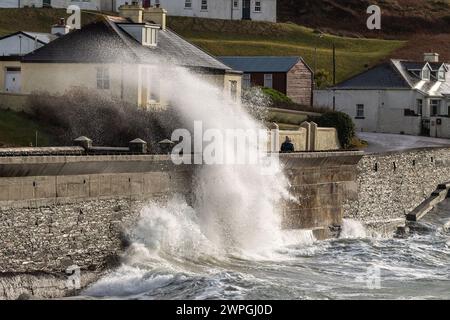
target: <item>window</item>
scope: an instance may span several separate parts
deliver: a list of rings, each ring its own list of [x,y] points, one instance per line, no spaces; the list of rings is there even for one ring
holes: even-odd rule
[[[148,27],[145,27],[143,33],[144,31],[144,40],[143,44],[145,45],[152,46],[156,46],[157,42],[157,29]]]
[[[237,0],[233,0],[233,7],[234,9],[238,9],[239,7],[239,1]]]
[[[422,115],[423,109],[423,100],[421,99],[417,99],[417,115]]]
[[[150,98],[151,102],[156,103],[160,103],[161,97],[161,79],[158,75],[157,73],[153,72],[151,76],[150,85]]]
[[[432,116],[436,116],[440,114],[441,113],[440,110],[441,101],[439,100],[430,100],[431,117]]]
[[[155,5],[158,6],[160,5],[160,0],[155,0]]]
[[[185,9],[192,9],[192,0],[185,0]]]
[[[109,69],[106,67],[98,67],[97,70],[97,88],[100,89],[106,89],[104,90],[110,89],[110,84]]]
[[[208,1],[206,0],[201,0],[201,10],[203,11],[207,11],[208,9]]]
[[[262,11],[261,2],[262,1],[255,1],[255,12],[260,12]]]
[[[233,101],[237,101],[237,81],[233,80],[234,81],[230,81],[230,94],[231,98]]]
[[[439,70],[438,73],[438,80],[441,81],[445,81],[445,71],[443,70]]]
[[[356,118],[359,119],[364,119],[365,115],[364,117],[364,104],[357,104],[356,109]]]
[[[422,70],[422,80],[430,80],[430,70],[427,68],[426,68]]]
[[[269,88],[273,88],[273,75],[271,74],[264,74],[264,87]]]
[[[243,85],[242,83],[243,88],[250,88],[251,86],[251,74],[244,74],[243,77]]]

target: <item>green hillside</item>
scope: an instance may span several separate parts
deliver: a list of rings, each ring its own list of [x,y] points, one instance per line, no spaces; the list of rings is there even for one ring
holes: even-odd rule
[[[357,73],[387,57],[394,51],[405,45],[406,41],[340,37],[316,32],[312,29],[290,23],[276,23],[245,21],[234,21],[179,17],[169,17],[168,21],[171,28],[197,45],[216,55],[298,55],[304,57],[308,64],[313,68],[315,59],[317,69],[325,69],[331,73],[332,67],[332,47],[334,42],[336,47],[337,63],[337,80],[339,81]]]
[[[66,18],[69,16],[64,9],[36,8],[6,9],[0,9],[0,36],[19,31],[46,32],[46,33],[50,32],[51,26],[59,21],[62,17]],[[82,12],[82,24],[86,24],[93,21],[97,18],[97,14],[88,12]]]
[[[46,132],[46,128],[40,125],[23,113],[19,113],[8,110],[4,110],[0,109],[0,147],[9,146],[30,146],[30,144],[35,145],[36,137],[36,131],[38,134],[38,146],[47,146],[52,142],[49,136]]]

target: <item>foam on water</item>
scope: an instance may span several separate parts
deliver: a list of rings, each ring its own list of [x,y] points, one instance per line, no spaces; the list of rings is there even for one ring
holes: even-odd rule
[[[366,238],[368,235],[366,230],[362,223],[358,221],[349,219],[343,219],[342,229],[340,234],[340,238]]]

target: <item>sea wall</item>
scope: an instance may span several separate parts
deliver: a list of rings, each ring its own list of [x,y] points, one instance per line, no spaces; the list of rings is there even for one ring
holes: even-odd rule
[[[368,223],[373,222],[385,222],[404,219],[406,215],[432,194],[438,185],[450,181],[450,148],[427,148],[404,151],[365,155],[357,165],[357,199],[346,199],[344,206],[344,217],[355,219]]]
[[[96,279],[104,271],[118,263],[127,243],[126,230],[137,221],[141,208],[149,201],[163,201],[175,194],[181,194],[190,199],[192,168],[187,166],[174,166],[168,156],[139,155],[89,156],[42,155],[44,156],[18,156],[0,157],[0,238],[2,242],[0,249],[0,298],[14,299],[23,294],[33,295],[41,297],[55,297],[68,294],[66,268],[76,264],[81,270],[81,282],[84,286]]]
[[[195,166],[174,166],[169,156],[149,155],[82,155],[79,146],[67,149],[52,150],[42,147],[40,156],[31,155],[37,150],[15,150],[28,155],[16,156],[17,152],[5,151],[0,158],[0,237],[2,241],[0,248],[0,297],[13,299],[25,294],[43,297],[55,297],[70,293],[66,288],[66,268],[76,264],[81,270],[81,282],[84,286],[99,277],[102,273],[120,262],[120,257],[129,243],[127,232],[137,221],[141,210],[149,201],[165,201],[175,194],[183,194],[189,203],[194,197],[191,193]],[[341,225],[344,199],[356,196],[356,166],[362,154],[358,152],[314,152],[310,153],[280,154],[280,160],[291,183],[291,192],[295,200],[281,204],[283,211],[283,227],[313,229],[318,238],[330,237],[330,228]]]
[[[357,165],[362,156],[362,152],[347,152],[326,152],[289,154],[280,156],[285,172],[290,182],[290,193],[293,198],[291,201],[287,201],[283,207],[283,226],[288,229],[312,229],[317,239],[331,238],[333,229],[341,226],[344,213],[343,206],[350,200],[356,200],[358,196],[357,181]]]

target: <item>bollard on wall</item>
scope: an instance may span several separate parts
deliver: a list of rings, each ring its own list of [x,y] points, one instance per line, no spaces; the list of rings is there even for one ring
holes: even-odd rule
[[[79,146],[84,148],[86,151],[92,148],[92,140],[84,136],[81,136],[73,140],[75,146]]]
[[[174,142],[168,139],[164,139],[164,140],[158,142],[159,145],[161,149],[164,154],[169,154],[172,150],[172,149],[175,144]]]
[[[147,153],[147,143],[143,140],[139,138],[137,138],[129,142],[129,146],[130,152],[138,154],[143,154]]]

